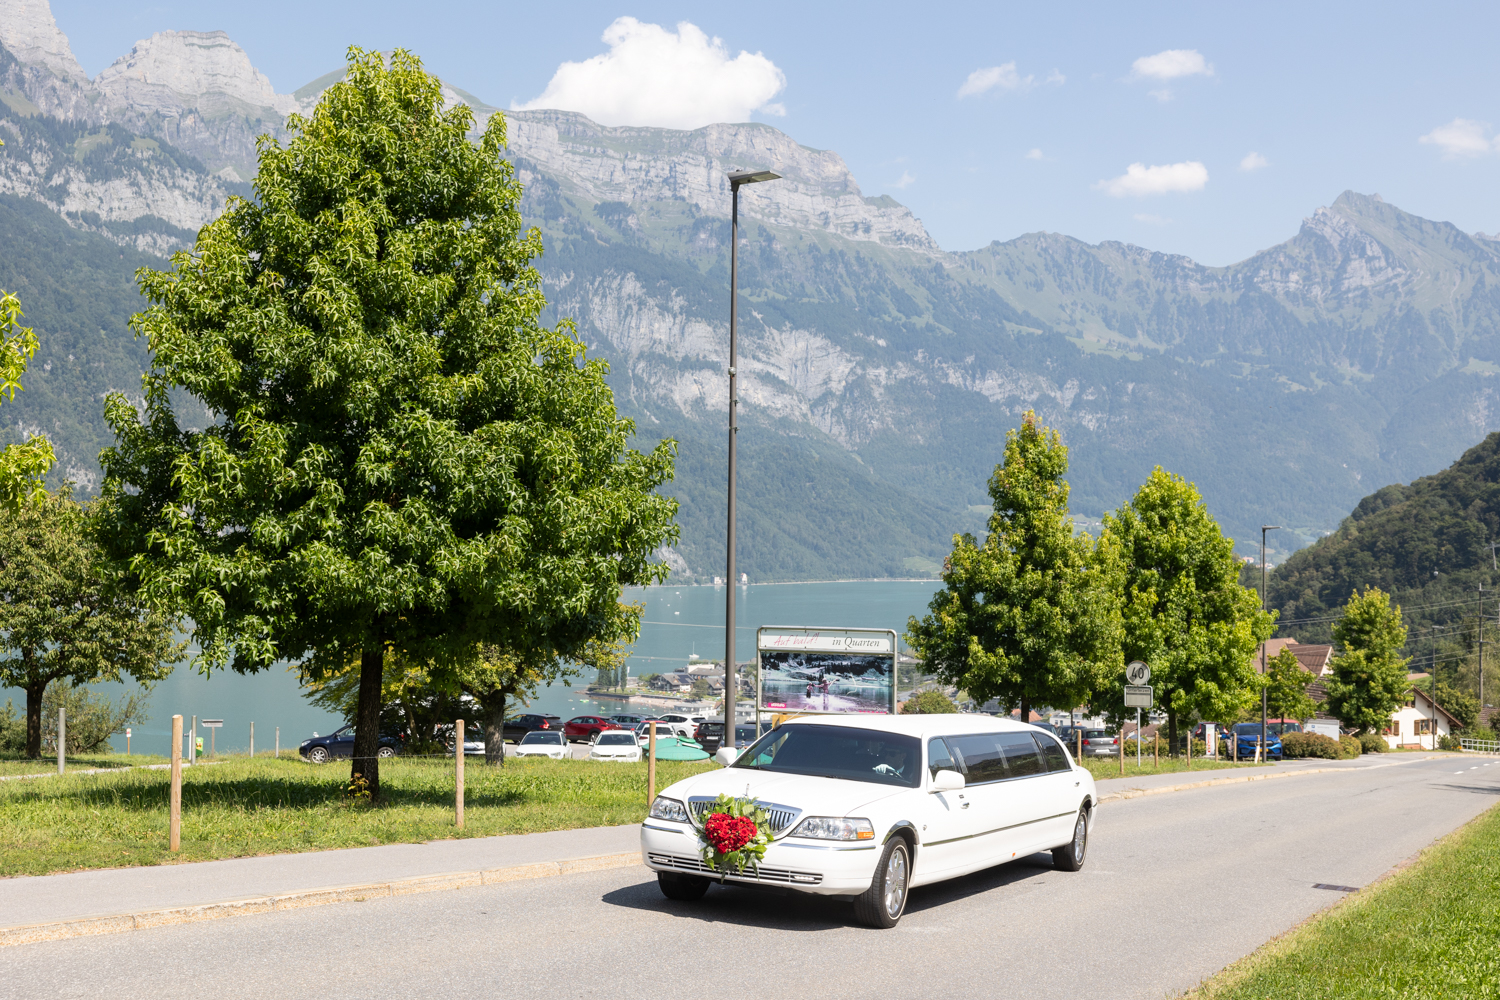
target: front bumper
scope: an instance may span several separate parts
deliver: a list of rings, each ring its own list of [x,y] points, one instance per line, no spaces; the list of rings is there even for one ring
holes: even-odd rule
[[[883,845],[879,840],[853,843],[822,842],[797,838],[786,838],[771,843],[757,870],[722,877],[725,882],[777,887],[824,895],[852,895],[862,893],[871,885]],[[641,844],[643,862],[652,870],[705,876],[718,881],[722,875],[707,868],[701,858],[697,831],[694,827],[651,818],[642,823]]]

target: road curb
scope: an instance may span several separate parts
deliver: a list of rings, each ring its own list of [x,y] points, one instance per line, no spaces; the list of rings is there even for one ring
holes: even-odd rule
[[[1120,792],[1108,793],[1100,797],[1099,803],[1103,804],[1112,801],[1120,801],[1147,796],[1195,789],[1207,787],[1277,779],[1285,779],[1300,776],[1327,773],[1362,773],[1371,770],[1439,759],[1431,755],[1417,758],[1355,768],[1343,767],[1328,767],[1289,771],[1250,774],[1146,789],[1130,789]]]
[[[0,928],[0,947],[124,932],[141,929],[348,902],[457,889],[640,865],[641,854],[634,852],[544,862],[501,868],[436,874],[403,879],[318,888],[207,903],[42,922]]]

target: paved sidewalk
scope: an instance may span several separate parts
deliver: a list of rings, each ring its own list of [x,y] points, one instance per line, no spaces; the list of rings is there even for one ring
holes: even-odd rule
[[[621,853],[639,850],[639,825],[623,826],[373,847],[0,879],[0,925],[11,926],[99,915],[195,905],[327,887],[391,881],[465,871],[512,867]]]
[[[1272,774],[1286,775],[1299,772],[1333,770],[1357,770],[1411,763],[1443,756],[1458,758],[1460,754],[1430,753],[1393,753],[1379,755],[1369,754],[1350,760],[1333,760],[1310,758],[1284,761],[1265,765],[1168,772],[1119,778],[1097,779],[1096,786],[1101,796],[1208,782],[1212,784],[1243,782],[1249,777],[1264,778]]]

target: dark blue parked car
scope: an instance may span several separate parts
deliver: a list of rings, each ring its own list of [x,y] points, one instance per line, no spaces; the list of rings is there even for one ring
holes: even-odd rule
[[[313,763],[324,763],[333,758],[348,758],[352,756],[355,738],[355,726],[347,725],[332,733],[322,736],[316,736],[302,742],[299,752],[302,757]],[[399,736],[382,732],[379,738],[377,755],[382,758],[394,757],[402,746]]]
[[[1233,738],[1237,747],[1239,760],[1254,760],[1261,737],[1261,725],[1257,723],[1238,723],[1233,728]],[[1268,733],[1264,747],[1265,756],[1269,759],[1281,760],[1283,755],[1281,740],[1274,726],[1267,726]],[[1228,745],[1229,737],[1226,733],[1226,754],[1232,754],[1235,748]]]

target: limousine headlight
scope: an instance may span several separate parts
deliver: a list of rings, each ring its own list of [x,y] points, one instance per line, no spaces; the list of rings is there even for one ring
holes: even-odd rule
[[[874,839],[874,830],[869,820],[861,818],[810,817],[805,819],[791,832],[790,836],[817,839],[852,841]]]
[[[680,801],[662,796],[658,796],[653,802],[650,812],[651,817],[663,820],[682,823],[689,823],[687,808]]]

